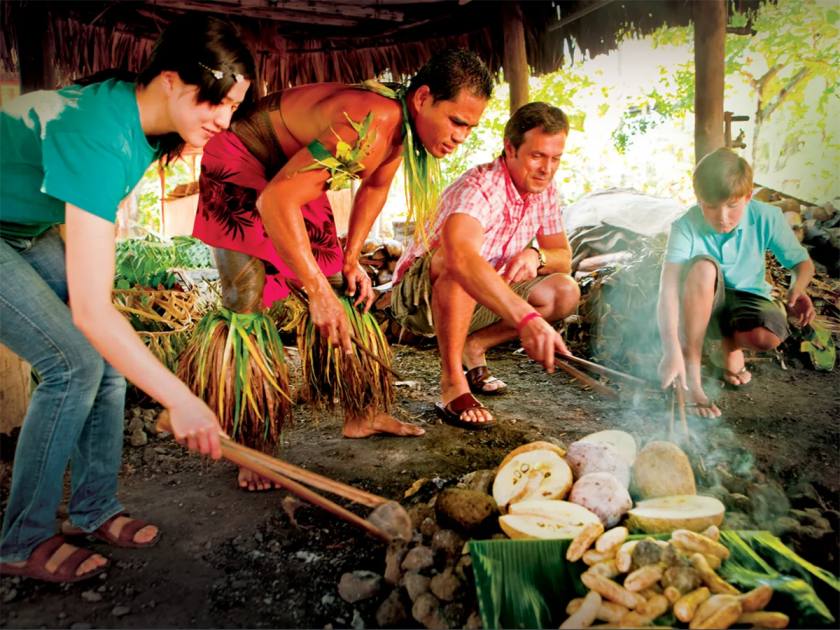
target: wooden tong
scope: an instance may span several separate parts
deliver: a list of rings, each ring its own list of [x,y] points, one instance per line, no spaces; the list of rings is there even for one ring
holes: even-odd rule
[[[220,436],[222,454],[224,458],[252,471],[305,500],[389,543],[399,535],[404,535],[399,524],[395,527],[381,527],[363,518],[306,487],[301,482],[331,493],[353,502],[374,508],[396,505],[399,511],[406,512],[392,501],[306,470],[237,443],[225,436]],[[168,412],[164,410],[160,415],[157,422],[158,430],[173,432]],[[390,507],[390,512],[394,513],[394,507]],[[405,521],[409,518],[405,513]],[[410,539],[410,523],[408,536]]]
[[[686,415],[686,409],[685,394],[683,389],[676,380],[672,386],[672,390],[671,405],[669,421],[669,438],[673,440],[675,429],[675,408],[678,409],[682,429],[685,436],[689,436],[689,430]]]
[[[595,372],[612,378],[621,380],[635,387],[645,386],[649,383],[645,380],[620,371],[609,368],[575,356],[556,353],[556,365],[582,383],[601,394],[616,400],[620,396],[616,390],[593,378],[568,363],[574,363]]]

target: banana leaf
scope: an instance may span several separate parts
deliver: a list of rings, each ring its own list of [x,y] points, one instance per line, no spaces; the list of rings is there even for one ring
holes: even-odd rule
[[[585,595],[587,590],[580,581],[580,575],[587,567],[583,562],[567,563],[565,556],[570,540],[474,540],[469,543],[480,613],[484,628],[556,628],[568,617],[564,610],[571,599]],[[836,627],[835,617],[840,591],[840,580],[801,558],[770,533],[762,531],[722,531],[722,541],[731,550],[731,556],[719,569],[718,573],[744,592],[767,582],[776,592],[767,609],[785,612],[791,617],[791,627]],[[675,624],[674,616],[666,615],[657,620],[657,624]],[[655,538],[668,538],[668,535],[660,535]],[[632,539],[645,537],[633,535]]]

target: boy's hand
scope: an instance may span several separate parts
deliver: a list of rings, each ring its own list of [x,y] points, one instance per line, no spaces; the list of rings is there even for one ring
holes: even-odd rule
[[[686,378],[686,373],[684,359],[681,351],[666,351],[661,360],[659,366],[659,373],[661,381],[661,387],[665,389],[676,383],[684,389],[687,389]]]
[[[786,306],[788,314],[795,317],[797,325],[801,327],[811,323],[815,317],[815,310],[812,302],[809,296],[803,292],[792,292],[789,294]]]

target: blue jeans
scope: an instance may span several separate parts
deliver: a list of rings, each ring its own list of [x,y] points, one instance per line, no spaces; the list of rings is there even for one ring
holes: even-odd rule
[[[71,495],[68,508],[71,522],[85,531],[92,531],[123,509],[116,497],[118,471],[121,463],[126,383],[124,378],[107,363],[75,326],[67,302],[68,297],[64,245],[56,228],[35,239],[0,239],[0,342],[30,363],[40,376],[40,381],[33,393],[17,444],[10,493],[4,518],[0,543],[0,560],[7,562],[26,560],[37,545],[56,533],[56,510],[62,498],[64,475],[69,462],[71,469]]]

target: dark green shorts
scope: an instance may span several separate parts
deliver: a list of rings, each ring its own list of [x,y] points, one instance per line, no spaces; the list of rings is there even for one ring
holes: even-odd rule
[[[722,272],[718,261],[709,256],[701,255],[692,259],[683,266],[682,276],[683,280],[691,267],[698,261],[705,260],[712,262],[718,270],[712,314],[706,335],[714,340],[732,336],[736,332],[748,331],[758,327],[766,328],[783,341],[789,336],[790,332],[787,321],[786,311],[783,304],[777,300],[771,300],[753,293],[725,288]]]

